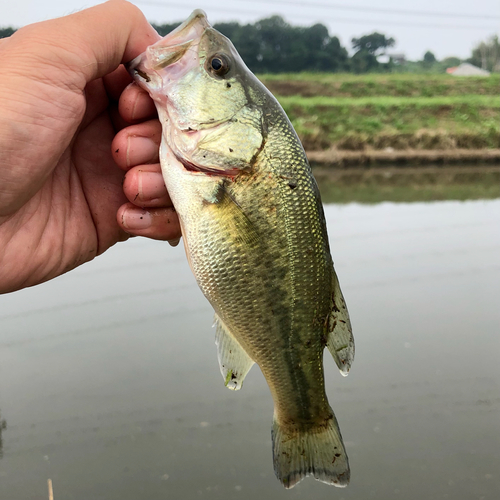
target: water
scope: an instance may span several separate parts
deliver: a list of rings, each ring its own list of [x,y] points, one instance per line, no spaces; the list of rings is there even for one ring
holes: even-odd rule
[[[251,370],[241,391],[234,393],[225,389],[217,362],[211,309],[197,288],[181,248],[172,249],[164,243],[135,239],[114,248],[92,263],[44,285],[0,297],[0,412],[8,427],[2,431],[3,456],[0,460],[0,500],[48,499],[47,478],[53,479],[55,500],[263,499],[483,499],[494,499],[500,496],[500,201],[326,206],[333,256],[353,322],[357,351],[351,375],[342,379],[327,351],[325,357],[328,396],[340,423],[352,467],[351,485],[343,491],[308,479],[286,492],[273,476],[270,437],[273,403],[258,366]]]

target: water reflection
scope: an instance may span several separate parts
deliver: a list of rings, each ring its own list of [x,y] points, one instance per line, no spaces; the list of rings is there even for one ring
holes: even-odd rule
[[[250,370],[241,392],[228,391],[221,380],[212,325],[212,309],[198,290],[181,249],[134,238],[78,270],[39,287],[0,297],[0,407],[10,427],[3,435],[4,458],[0,461],[0,499],[47,498],[47,478],[53,479],[56,499],[161,500],[167,498],[268,500],[342,498],[346,500],[403,498],[407,500],[497,498],[500,492],[500,364],[500,307],[500,204],[499,200],[486,202],[326,207],[332,252],[353,323],[357,344],[357,359],[349,376],[343,380],[329,354],[324,358],[327,394],[341,427],[352,470],[351,486],[341,491],[308,478],[291,491],[285,491],[273,475],[271,452],[272,399],[259,369]]]
[[[1,418],[1,411],[0,414],[0,458],[4,457],[3,456],[3,447],[2,432],[7,428],[7,424],[6,420]]]

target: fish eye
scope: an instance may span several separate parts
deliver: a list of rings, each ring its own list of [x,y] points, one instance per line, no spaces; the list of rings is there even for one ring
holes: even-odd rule
[[[211,72],[218,76],[223,76],[228,72],[230,68],[228,58],[222,54],[215,54],[210,58],[208,66]]]

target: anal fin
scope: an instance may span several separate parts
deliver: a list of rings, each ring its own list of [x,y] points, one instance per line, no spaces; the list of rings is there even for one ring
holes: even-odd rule
[[[328,320],[327,346],[335,361],[342,375],[347,376],[354,359],[355,350],[354,341],[351,324],[347,308],[342,294],[337,276],[333,269],[332,286],[333,291],[332,300],[332,308]]]
[[[227,329],[219,317],[215,315],[216,338],[215,341],[218,351],[218,357],[221,373],[225,382],[225,386],[232,390],[237,390],[241,389],[243,381],[245,377],[251,368],[254,362],[248,355],[231,333]]]

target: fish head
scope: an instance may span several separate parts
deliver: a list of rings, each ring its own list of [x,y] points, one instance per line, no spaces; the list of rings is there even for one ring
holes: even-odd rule
[[[148,92],[155,102],[163,129],[163,134],[167,144],[177,158],[185,165],[194,170],[216,173],[223,172],[233,175],[248,167],[263,142],[262,110],[267,93],[262,91],[263,87],[246,66],[230,40],[213,28],[209,23],[203,11],[196,9],[184,23],[128,64],[128,68],[137,83]]]

